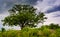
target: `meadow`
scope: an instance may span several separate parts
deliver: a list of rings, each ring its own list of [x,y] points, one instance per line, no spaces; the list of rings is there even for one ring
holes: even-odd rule
[[[6,30],[8,31],[5,30],[1,31],[0,29],[0,37],[60,37],[60,28],[51,29],[46,26],[43,26],[39,28],[33,28],[25,27],[24,29],[20,30]],[[53,28],[54,28],[54,27],[53,26]]]

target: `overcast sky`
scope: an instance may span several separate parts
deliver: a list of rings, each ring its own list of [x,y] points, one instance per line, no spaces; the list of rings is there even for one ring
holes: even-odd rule
[[[60,24],[60,0],[0,0],[0,28],[3,27],[2,24],[1,20],[5,18],[4,17],[8,16],[8,12],[9,8],[10,8],[15,4],[28,4],[32,5],[36,8],[38,9],[37,12],[42,11],[40,12],[44,12],[47,18],[48,18],[44,24],[50,24],[51,23]],[[14,29],[18,29],[18,27],[14,27]],[[4,27],[7,28],[9,27]]]

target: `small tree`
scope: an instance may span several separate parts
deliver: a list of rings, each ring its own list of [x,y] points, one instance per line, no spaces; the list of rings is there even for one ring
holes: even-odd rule
[[[6,31],[5,28],[1,28],[2,33],[3,32]]]
[[[10,26],[15,25],[15,26],[19,25],[21,28],[22,29],[26,26],[33,27],[37,26],[34,24],[42,23],[44,20],[45,19],[47,18],[43,16],[45,16],[44,13],[40,13],[38,14],[34,13],[36,12],[36,10],[33,6],[27,5],[14,5],[16,6],[12,7],[13,8],[9,10],[10,14],[9,16],[5,17],[5,19],[1,21],[5,22],[2,24],[5,25],[9,25]]]
[[[50,29],[56,29],[60,28],[59,24],[50,23],[52,24],[49,25]]]

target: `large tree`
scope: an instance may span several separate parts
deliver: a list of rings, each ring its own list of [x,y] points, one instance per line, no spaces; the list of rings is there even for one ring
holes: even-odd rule
[[[9,11],[10,15],[6,17],[5,18],[3,21],[3,25],[7,25],[11,26],[15,25],[15,26],[19,25],[21,28],[22,29],[26,26],[33,27],[37,26],[34,24],[43,23],[45,21],[43,20],[47,18],[43,16],[45,16],[44,13],[40,13],[40,11],[37,15],[35,12],[36,12],[36,8],[32,7],[34,6],[26,5],[16,5],[12,7]]]

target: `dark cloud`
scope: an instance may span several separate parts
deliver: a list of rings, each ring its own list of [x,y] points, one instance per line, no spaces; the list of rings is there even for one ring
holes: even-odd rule
[[[58,6],[54,6],[54,7],[47,10],[47,13],[55,12],[56,11],[60,11],[60,5]]]
[[[14,4],[28,4],[35,5],[38,0],[0,0],[0,14],[12,7]]]

